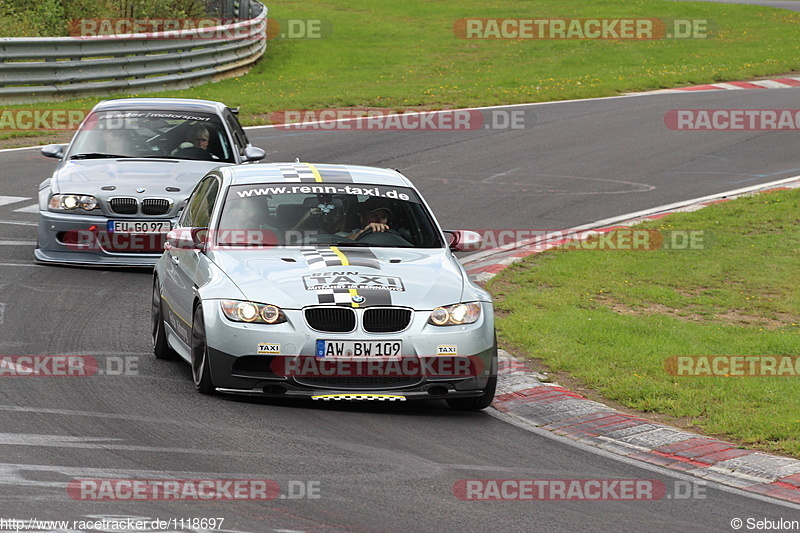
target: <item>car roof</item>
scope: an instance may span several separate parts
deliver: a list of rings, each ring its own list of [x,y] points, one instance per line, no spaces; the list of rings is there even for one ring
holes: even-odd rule
[[[414,188],[413,184],[397,170],[356,165],[293,163],[259,163],[224,167],[220,169],[229,185],[237,185],[267,183],[282,183],[311,184],[320,182],[337,183],[351,183],[409,187]],[[308,177],[306,179],[300,178],[300,174]]]
[[[94,107],[93,111],[124,110],[150,110],[171,111],[194,112],[219,113],[223,111],[226,107],[223,103],[213,101],[190,99],[168,98],[125,98],[102,101]]]

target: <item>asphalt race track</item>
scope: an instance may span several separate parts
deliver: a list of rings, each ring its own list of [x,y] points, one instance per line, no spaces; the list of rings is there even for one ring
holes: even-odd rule
[[[731,531],[731,519],[797,520],[799,507],[713,485],[692,487],[695,497],[684,498],[689,481],[678,474],[608,456],[509,423],[489,412],[463,413],[448,410],[443,401],[414,404],[327,404],[201,396],[193,390],[188,364],[155,360],[150,354],[149,309],[151,278],[148,271],[98,270],[33,265],[36,187],[55,165],[35,150],[0,151],[0,355],[76,355],[96,358],[103,372],[90,377],[0,376],[0,519],[97,520],[107,517],[152,519],[224,518],[221,530],[242,532],[571,531]],[[795,109],[799,90],[785,89],[651,95],[507,108],[494,111],[522,111],[525,127],[515,129],[478,128],[470,131],[285,131],[267,128],[249,130],[251,141],[268,151],[267,160],[367,164],[400,169],[421,188],[444,227],[474,229],[558,229],[800,174],[796,132],[676,132],[665,127],[664,114],[673,109]],[[457,497],[460,479],[650,480],[669,494],[657,501],[463,501]],[[93,501],[67,489],[84,480],[273,480],[284,496],[271,501]],[[159,531],[205,531],[182,523]]]

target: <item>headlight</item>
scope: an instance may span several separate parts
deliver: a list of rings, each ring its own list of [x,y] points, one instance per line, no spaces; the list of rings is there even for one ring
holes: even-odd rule
[[[481,308],[480,303],[474,302],[469,303],[461,303],[448,306],[438,307],[432,311],[428,321],[431,324],[439,326],[470,324],[475,322],[480,318],[481,312]]]
[[[221,300],[221,305],[224,315],[229,319],[237,322],[260,323],[275,324],[285,322],[286,318],[282,311],[277,306],[246,301],[226,300]]]
[[[88,211],[95,209],[98,205],[97,199],[95,197],[88,195],[62,194],[56,194],[51,197],[49,203],[49,208],[56,210],[74,210],[79,208]]]

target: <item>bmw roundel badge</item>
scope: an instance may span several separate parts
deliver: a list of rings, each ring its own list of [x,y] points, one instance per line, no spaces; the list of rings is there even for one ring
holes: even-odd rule
[[[143,193],[145,192],[145,188],[140,187],[136,189],[136,192],[139,193]]]
[[[363,303],[367,300],[364,296],[360,295],[355,295],[351,297],[352,302],[359,304]]]

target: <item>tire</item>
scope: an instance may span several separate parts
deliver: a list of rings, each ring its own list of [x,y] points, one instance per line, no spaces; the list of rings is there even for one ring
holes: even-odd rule
[[[211,376],[209,363],[208,350],[202,305],[198,304],[195,309],[193,316],[191,339],[191,362],[193,379],[196,390],[202,394],[215,394],[215,388]]]
[[[151,330],[153,345],[153,354],[157,359],[166,360],[174,360],[178,358],[177,353],[170,348],[166,338],[162,307],[161,296],[158,283],[158,279],[154,278],[152,299],[151,306]]]
[[[498,377],[497,376],[498,359],[497,350],[497,337],[495,332],[492,362],[492,367],[486,386],[482,395],[475,397],[446,399],[447,404],[451,409],[468,411],[473,410],[480,410],[490,406],[495,395]]]
[[[489,377],[486,388],[481,396],[464,398],[454,398],[446,399],[447,404],[451,409],[458,410],[480,410],[490,406],[493,400],[497,383],[497,376],[496,374]]]

